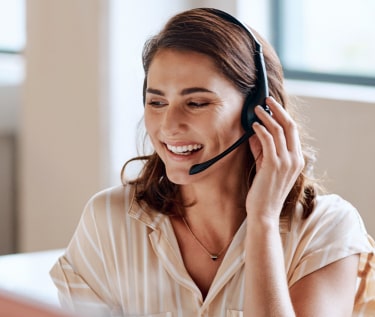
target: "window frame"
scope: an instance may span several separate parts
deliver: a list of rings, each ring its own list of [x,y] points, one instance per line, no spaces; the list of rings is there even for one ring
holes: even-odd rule
[[[0,54],[15,55],[21,55],[23,53],[23,49],[17,50],[13,50],[0,47]]]
[[[319,82],[325,82],[345,84],[369,86],[375,86],[375,77],[370,77],[358,75],[349,75],[333,73],[328,73],[316,72],[294,69],[290,69],[284,64],[282,46],[286,35],[283,29],[283,8],[284,0],[270,0],[270,10],[271,20],[270,18],[271,41],[280,59],[283,66],[284,75],[286,79],[301,80]]]

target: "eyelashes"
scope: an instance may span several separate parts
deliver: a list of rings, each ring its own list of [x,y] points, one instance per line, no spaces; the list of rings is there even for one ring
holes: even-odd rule
[[[192,102],[188,102],[188,106],[196,108],[205,107],[209,105],[211,103],[207,102],[196,102],[190,101]]]
[[[189,107],[194,108],[201,108],[209,106],[211,103],[207,101],[189,101],[185,104]],[[150,99],[152,100],[147,101],[147,105],[157,108],[163,107],[168,105],[168,102],[160,100],[154,100]]]
[[[167,105],[167,103],[162,101],[150,100],[152,101],[148,101],[147,104],[154,107],[162,107]]]

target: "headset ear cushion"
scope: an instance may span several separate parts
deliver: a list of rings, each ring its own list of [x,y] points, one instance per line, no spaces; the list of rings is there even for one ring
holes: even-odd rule
[[[241,117],[241,123],[243,128],[246,132],[250,132],[250,135],[254,134],[254,132],[252,128],[252,124],[257,120],[254,110],[255,105],[252,99],[248,96],[245,101],[243,107]]]
[[[257,105],[261,105],[268,113],[270,113],[270,109],[269,108],[265,103],[265,97],[266,99],[265,91],[262,89],[257,89],[255,93],[256,94],[250,94],[245,100],[241,116],[241,122],[242,126],[246,132],[251,132],[251,136],[254,133],[252,128],[252,124],[255,122],[261,122],[256,115],[254,110]]]
[[[267,75],[262,48],[259,42],[255,41],[256,43],[256,53],[254,57],[254,62],[257,72],[257,82],[255,92],[248,95],[245,100],[244,105],[242,112],[241,119],[241,123],[245,131],[251,135],[255,133],[252,128],[252,124],[255,122],[260,122],[260,121],[255,114],[254,110],[257,105],[261,105],[266,111],[270,113],[269,107],[265,104],[265,100],[269,95],[268,80]]]

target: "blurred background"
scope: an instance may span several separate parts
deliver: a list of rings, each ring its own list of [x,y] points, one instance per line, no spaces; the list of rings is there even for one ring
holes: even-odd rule
[[[318,149],[316,174],[324,177],[324,184],[328,191],[340,194],[358,208],[370,233],[375,236],[375,215],[373,206],[375,167],[375,27],[374,22],[375,2],[371,0],[332,0],[328,2],[320,0],[234,0],[230,1],[166,0],[151,1],[99,0],[0,0],[0,254],[35,251],[62,248],[68,244],[86,202],[92,194],[106,187],[120,184],[120,170],[126,160],[137,154],[137,126],[142,117],[142,101],[141,92],[143,77],[141,62],[142,45],[171,15],[186,9],[205,6],[223,9],[235,15],[256,29],[273,44],[282,60],[287,80],[287,88],[302,114],[305,128],[312,137],[311,143]]]

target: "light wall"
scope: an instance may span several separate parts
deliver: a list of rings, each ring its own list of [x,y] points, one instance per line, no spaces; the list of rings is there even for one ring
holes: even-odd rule
[[[375,237],[375,217],[374,208],[375,188],[373,184],[375,176],[375,126],[374,122],[375,114],[375,88],[364,88],[336,85],[307,83],[305,88],[300,84],[296,87],[291,85],[290,92],[298,97],[298,110],[302,113],[307,131],[311,137],[311,143],[317,151],[317,161],[315,167],[316,175],[320,177],[327,192],[339,194],[353,204],[359,211],[369,232]],[[316,86],[316,91],[311,94],[310,89]],[[342,94],[334,92],[343,90]]]
[[[107,119],[107,94],[108,88],[106,64],[107,32],[107,1],[95,0],[66,0],[62,1],[34,0],[27,3],[27,20],[26,75],[23,94],[23,101],[20,114],[18,193],[19,200],[18,211],[18,251],[27,251],[63,247],[68,243],[68,237],[72,234],[86,199],[108,183],[106,175],[108,146]]]

